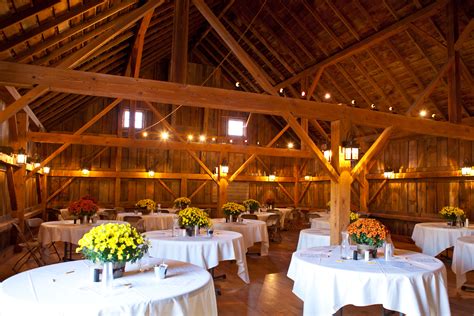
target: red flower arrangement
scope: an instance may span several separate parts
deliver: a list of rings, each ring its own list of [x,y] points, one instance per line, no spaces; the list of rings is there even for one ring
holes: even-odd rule
[[[77,217],[80,216],[93,216],[98,211],[98,207],[97,206],[93,201],[94,200],[80,198],[80,200],[70,203],[68,210],[70,214]]]

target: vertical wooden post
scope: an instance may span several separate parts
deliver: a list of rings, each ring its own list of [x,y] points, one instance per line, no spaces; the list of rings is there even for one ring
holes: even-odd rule
[[[459,36],[458,14],[459,0],[450,0],[447,6],[447,10],[448,30],[447,34],[448,50],[448,60],[454,58],[453,66],[449,68],[447,76],[448,78],[448,111],[449,121],[452,123],[460,123],[462,118],[460,88],[460,56],[459,51],[455,50],[455,44]]]
[[[306,133],[308,134],[308,119],[306,118],[301,118],[301,126]],[[308,149],[306,144],[305,142],[301,140],[300,142],[301,144],[301,150],[306,150]]]
[[[180,182],[180,196],[185,197],[187,197],[187,180],[186,178],[182,178]]]
[[[369,187],[369,184],[367,178],[366,180],[366,175],[367,171],[365,169],[360,175],[360,202],[360,211],[367,213],[368,211]]]
[[[226,203],[227,201],[228,186],[229,184],[226,178],[225,177],[221,177],[219,178],[218,195],[217,216],[219,217],[223,217],[224,215],[222,209],[222,205]]]
[[[121,170],[122,154],[122,148],[117,146],[116,150],[115,163],[115,168],[116,174],[114,192],[114,206],[119,206],[120,204],[121,186],[121,179],[118,174]],[[123,106],[120,106],[118,112],[118,117],[119,115],[117,126],[117,133],[118,137],[122,137],[122,128]]]
[[[43,213],[42,216],[43,220],[46,221],[48,220],[47,208],[47,204],[48,192],[47,187],[48,181],[47,183],[48,177],[48,175],[44,173],[43,174],[41,178],[40,176],[41,184],[41,201]]]
[[[333,245],[339,244],[341,240],[341,232],[346,228],[349,223],[350,204],[351,194],[351,185],[352,181],[350,161],[346,161],[342,153],[342,142],[346,139],[350,126],[348,121],[333,121],[331,124],[331,139],[332,161],[332,166],[340,173],[339,182],[331,181],[331,193],[330,232],[330,243]]]
[[[293,200],[294,200],[293,206],[296,208],[298,207],[299,199],[299,184],[300,186],[299,179],[299,169],[297,164],[294,164],[293,169],[293,174],[295,178],[294,189],[294,196]],[[299,163],[299,159],[295,161],[298,161]]]
[[[20,227],[24,230],[24,219],[26,204],[26,164],[23,164],[14,170],[13,175],[13,181],[16,200],[16,212]],[[16,114],[16,122],[18,133],[18,142],[19,148],[27,149],[27,141],[26,134],[28,126],[28,117],[25,112],[21,111]]]

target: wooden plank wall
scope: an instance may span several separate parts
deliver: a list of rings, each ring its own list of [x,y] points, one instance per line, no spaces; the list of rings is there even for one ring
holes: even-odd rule
[[[431,178],[390,179],[369,207],[370,212],[381,214],[385,217],[384,221],[390,225],[393,234],[410,236],[413,228],[417,221],[425,221],[430,219],[439,220],[438,212],[444,206],[449,205],[461,207],[473,221],[474,217],[474,181],[471,177],[467,178],[459,177]],[[397,172],[404,172],[409,176],[415,172],[458,171],[465,161],[473,162],[474,154],[474,142],[443,138],[420,136],[407,139],[392,140],[379,156],[371,173],[376,174],[382,173],[385,166],[390,166]],[[370,196],[372,196],[380,185],[383,180],[369,180]],[[391,219],[394,217],[403,219]]]

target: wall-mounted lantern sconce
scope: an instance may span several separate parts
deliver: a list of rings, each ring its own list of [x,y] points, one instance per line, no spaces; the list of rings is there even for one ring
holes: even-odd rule
[[[465,161],[463,167],[461,169],[461,174],[464,176],[469,176],[473,174],[473,170],[471,165],[467,162],[469,161]]]
[[[394,170],[390,168],[386,168],[384,171],[384,176],[386,179],[390,179],[394,178]]]
[[[86,167],[83,167],[81,171],[81,172],[83,176],[88,176],[90,174],[90,170]]]
[[[155,173],[153,170],[149,169],[147,172],[149,177],[152,177],[150,178],[154,177]]]
[[[229,167],[226,161],[225,160],[221,163],[220,167],[220,171],[221,175],[226,176],[229,172]]]
[[[20,148],[16,156],[16,163],[19,164],[25,164],[27,161],[27,155],[24,149],[22,148]]]
[[[49,174],[50,172],[50,167],[48,166],[44,166],[43,169],[43,173],[45,174]]]
[[[273,173],[269,175],[268,178],[269,181],[275,181],[276,179],[276,175]]]
[[[351,140],[347,141],[342,143],[343,148],[342,148],[345,160],[352,161],[358,160],[359,158],[359,148],[357,144]]]

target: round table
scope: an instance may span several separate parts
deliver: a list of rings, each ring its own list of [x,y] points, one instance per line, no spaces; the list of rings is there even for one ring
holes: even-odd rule
[[[423,254],[405,251],[396,251],[396,256],[390,261],[386,261],[382,258],[369,261],[359,260],[340,260],[340,246],[326,246],[306,249],[293,253],[288,272],[288,277],[294,280],[293,292],[304,301],[304,315],[332,315],[345,305],[365,306],[377,304],[382,304],[384,308],[410,315],[450,316],[450,310],[447,289],[447,281],[446,270],[443,263],[437,259]]]
[[[162,213],[158,213],[143,215],[140,212],[136,214],[132,212],[126,212],[122,213],[117,213],[117,220],[123,220],[127,216],[140,216],[144,221],[145,230],[147,231],[171,229],[173,226],[173,220],[179,218],[174,214]]]
[[[413,231],[412,238],[417,246],[422,249],[423,253],[433,256],[437,255],[446,249],[454,246],[457,239],[463,236],[474,235],[474,228],[472,225],[468,228],[456,228],[449,226],[444,222],[429,222],[427,223],[420,223],[416,224]]]
[[[126,223],[122,221],[104,220],[99,220],[95,223],[83,224],[74,224],[74,220],[68,220],[64,221],[57,221],[43,222],[40,226],[38,235],[38,239],[43,247],[47,245],[52,242],[61,241],[66,243],[75,244],[77,245],[82,236],[86,233],[92,228],[99,225],[109,223],[119,223],[123,224]]]
[[[297,250],[314,247],[323,246],[330,246],[330,231],[327,229],[315,229],[311,228],[309,229],[305,229],[300,231],[297,248]]]
[[[217,315],[217,309],[213,281],[211,275],[201,268],[184,262],[165,260],[168,265],[167,277],[163,279],[156,278],[153,269],[140,273],[137,265],[127,265],[124,276],[113,281],[113,288],[107,292],[103,291],[100,283],[93,283],[90,277],[90,268],[86,261],[81,260],[45,266],[27,271],[13,276],[4,281],[0,286],[0,315],[42,315],[46,316],[73,315],[83,316],[96,315],[157,315]],[[162,263],[160,258],[155,264]]]
[[[212,219],[213,226],[215,229],[231,231],[237,232],[243,235],[244,241],[246,248],[252,247],[255,243],[260,242],[261,246],[260,255],[264,256],[268,255],[269,244],[269,240],[267,227],[266,222],[258,220],[244,219],[242,223],[234,222],[230,223],[226,223],[224,217],[219,219]]]
[[[457,239],[454,249],[452,264],[452,269],[456,276],[456,284],[457,288],[461,288],[467,279],[465,274],[469,271],[474,270],[474,236],[465,236]]]
[[[238,267],[237,273],[244,282],[249,283],[249,277],[245,253],[246,249],[243,237],[240,233],[230,231],[218,230],[214,230],[214,236],[210,237],[205,236],[185,237],[173,237],[171,230],[146,232],[144,235],[148,238],[151,244],[149,251],[150,256],[157,258],[165,258],[189,262],[206,269],[210,269],[218,266],[219,261],[235,260]]]
[[[253,215],[256,215],[258,219],[258,220],[266,222],[270,215],[274,215],[276,213],[268,212],[262,212],[256,211],[258,212],[254,212]],[[246,212],[242,214],[251,214]]]
[[[330,217],[322,217],[318,218],[312,218],[311,221],[311,228],[314,229],[330,229],[329,218]]]

